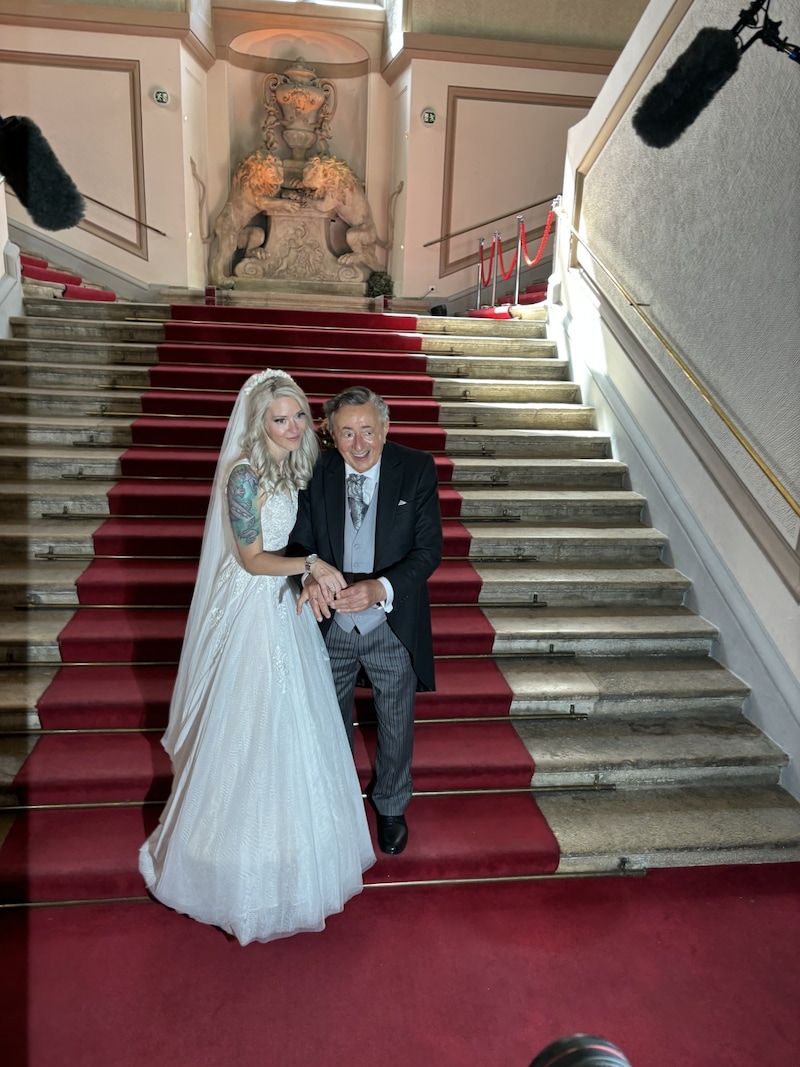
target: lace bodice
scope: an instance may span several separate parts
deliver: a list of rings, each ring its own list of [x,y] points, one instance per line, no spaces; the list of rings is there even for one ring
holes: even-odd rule
[[[261,519],[263,546],[265,551],[277,551],[285,547],[295,523],[297,508],[297,490],[292,490],[291,495],[284,493],[274,494],[267,498],[262,508]]]

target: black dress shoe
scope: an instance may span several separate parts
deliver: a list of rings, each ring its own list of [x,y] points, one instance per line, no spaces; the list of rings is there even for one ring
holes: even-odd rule
[[[408,829],[404,815],[394,816],[388,816],[377,813],[377,835],[379,847],[382,852],[391,855],[397,855],[405,849],[408,838]]]

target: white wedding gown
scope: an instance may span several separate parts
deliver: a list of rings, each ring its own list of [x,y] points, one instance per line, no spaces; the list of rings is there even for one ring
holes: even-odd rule
[[[326,916],[341,911],[346,901],[362,889],[362,872],[375,862],[359,784],[340,713],[323,640],[308,605],[296,616],[296,592],[287,578],[249,575],[232,554],[222,564],[212,591],[209,610],[196,625],[196,639],[185,646],[164,746],[173,758],[173,788],[158,827],[140,849],[139,866],[149,890],[161,902],[200,921],[221,927],[244,944],[324,929]],[[264,550],[278,550],[286,544],[295,520],[297,496],[273,495],[261,510]]]

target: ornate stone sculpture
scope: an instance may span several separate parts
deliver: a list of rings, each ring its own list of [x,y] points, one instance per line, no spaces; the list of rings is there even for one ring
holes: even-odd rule
[[[215,242],[208,271],[213,285],[233,286],[238,278],[290,282],[342,283],[361,286],[372,272],[383,269],[376,250],[381,245],[362,183],[345,162],[327,154],[331,120],[337,106],[334,84],[320,79],[300,58],[282,74],[268,74],[263,81],[266,118],[262,125],[266,146],[244,159],[233,176],[230,198],[215,222]],[[344,247],[334,239],[336,219],[344,225]],[[279,130],[291,154],[280,158]],[[244,254],[234,263],[238,250]]]

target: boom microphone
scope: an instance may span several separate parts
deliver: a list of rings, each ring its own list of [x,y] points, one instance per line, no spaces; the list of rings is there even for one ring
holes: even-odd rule
[[[634,130],[647,145],[657,148],[668,147],[677,141],[735,72],[739,66],[740,50],[734,31],[708,27],[700,30],[688,49],[679,57],[667,73],[663,80],[649,90],[632,119]]]
[[[5,177],[11,188],[37,225],[48,230],[62,230],[75,226],[84,216],[85,206],[83,198],[76,186],[59,161],[38,126],[28,118],[13,116],[4,120],[0,119],[0,171]]]

